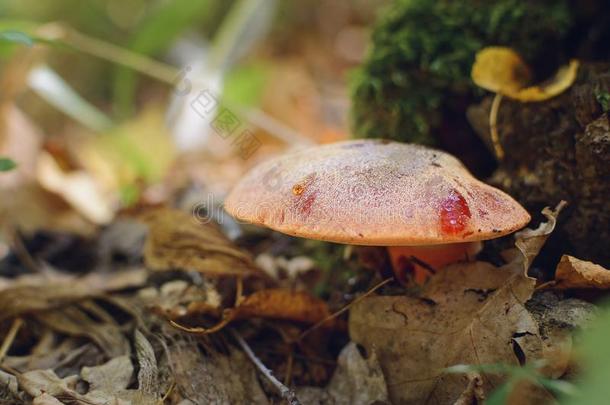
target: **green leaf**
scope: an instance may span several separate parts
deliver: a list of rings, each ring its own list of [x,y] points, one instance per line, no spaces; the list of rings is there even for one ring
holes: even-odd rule
[[[0,33],[0,40],[2,41],[21,44],[31,47],[35,43],[35,39],[29,35],[23,32],[14,30],[6,30],[1,32]]]
[[[13,170],[17,165],[12,159],[4,157],[0,157],[0,172],[5,172]]]

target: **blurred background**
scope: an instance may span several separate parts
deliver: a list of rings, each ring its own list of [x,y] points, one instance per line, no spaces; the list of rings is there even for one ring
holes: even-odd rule
[[[64,0],[49,2],[10,0],[0,2],[0,28],[7,35],[17,35],[16,41],[3,41],[0,46],[2,93],[2,113],[1,154],[17,162],[17,169],[0,179],[0,186],[16,191],[2,208],[17,216],[25,201],[34,206],[22,225],[30,229],[40,229],[32,213],[55,206],[45,199],[73,206],[79,215],[39,215],[40,220],[58,222],[50,226],[84,231],[83,223],[107,223],[116,210],[138,201],[161,202],[181,187],[199,186],[222,196],[242,172],[261,160],[288,147],[339,140],[349,136],[347,79],[351,69],[363,61],[371,25],[384,1],[315,0],[281,1],[95,0],[90,1]],[[55,41],[49,46],[30,39]],[[21,31],[32,37],[19,38]]]

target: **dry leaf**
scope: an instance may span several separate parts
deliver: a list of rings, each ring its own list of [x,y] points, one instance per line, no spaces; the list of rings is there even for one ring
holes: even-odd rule
[[[296,321],[305,323],[314,324],[330,316],[330,312],[325,302],[305,292],[299,292],[283,289],[266,289],[254,293],[246,297],[236,309],[235,317],[244,319],[256,317]]]
[[[197,404],[242,404],[246,403],[259,404],[268,404],[269,402],[259,384],[255,370],[245,354],[237,350],[230,350],[229,355],[223,355],[210,349],[205,356],[200,350],[196,342],[182,340],[173,342],[168,348],[168,357],[177,388],[186,398]]]
[[[81,377],[91,385],[88,393],[83,396],[84,403],[104,405],[108,404],[157,405],[161,404],[161,402],[154,393],[148,391],[142,387],[147,384],[139,378],[143,374],[141,369],[138,375],[138,389],[126,389],[130,384],[134,369],[129,356],[121,356],[99,366],[88,368],[84,368],[81,372]],[[141,356],[141,352],[136,348],[140,365],[142,365]]]
[[[456,264],[446,267],[431,277],[420,297],[400,296],[374,296],[366,298],[353,306],[350,313],[349,327],[352,340],[363,345],[368,350],[376,350],[387,380],[390,398],[395,403],[452,403],[458,400],[469,384],[469,376],[444,373],[446,368],[458,364],[502,364],[515,365],[543,358],[543,346],[537,323],[524,305],[534,292],[535,280],[526,276],[527,268],[541,247],[543,241],[553,229],[557,212],[546,210],[550,222],[537,230],[523,233],[517,243],[524,256],[501,268],[482,262]],[[482,375],[481,388],[487,395],[502,382],[502,377],[494,375]]]
[[[178,269],[189,271],[197,271],[209,276],[250,275],[262,275],[263,273],[255,267],[249,254],[242,251],[230,242],[217,227],[210,223],[199,223],[195,217],[184,212],[167,208],[160,208],[144,214],[139,218],[149,226],[149,232],[144,249],[145,264],[152,270],[163,271]]]
[[[91,317],[90,312],[73,305],[64,308],[48,311],[39,312],[35,314],[36,319],[50,328],[56,331],[70,336],[81,337],[86,337],[96,344],[104,353],[110,357],[125,355],[130,353],[130,347],[129,342],[124,335],[120,326],[113,321],[99,321]],[[99,306],[94,315],[102,314],[102,310]],[[92,308],[94,304],[91,301],[88,310]],[[109,318],[108,314],[102,316]]]
[[[502,47],[488,47],[481,50],[476,54],[475,61],[471,71],[471,78],[477,86],[523,102],[537,102],[547,100],[560,94],[569,88],[574,82],[577,75],[579,64],[577,60],[570,61],[569,65],[560,68],[554,76],[545,82],[533,86],[527,87],[531,80],[531,73],[529,68],[520,56],[510,48]]]
[[[341,352],[338,358],[337,368],[331,380],[326,388],[302,387],[297,392],[297,396],[303,403],[312,404],[341,404],[350,405],[389,404],[388,391],[383,373],[375,352],[371,352],[368,359],[363,357],[354,343],[350,342]]]
[[[378,296],[366,298],[352,307],[349,322],[351,338],[368,350],[377,349],[380,361],[384,369],[392,402],[399,403],[451,403],[457,400],[468,383],[467,378],[461,375],[445,374],[443,369],[458,364],[490,364],[501,363],[519,365],[520,360],[515,350],[523,353],[526,361],[540,358],[542,351],[537,324],[523,306],[534,290],[535,281],[526,277],[521,266],[498,268],[486,263],[479,262],[454,265],[441,270],[431,278],[421,298],[402,296]],[[484,376],[482,385],[486,392],[490,392],[502,381],[496,376]],[[525,341],[516,341],[521,336],[528,336]]]
[[[33,313],[55,309],[91,297],[100,295],[104,292],[142,285],[146,280],[146,272],[140,269],[129,271],[103,274],[93,273],[81,278],[53,273],[42,275],[25,276],[14,279],[0,279],[0,322],[26,313]]]
[[[64,404],[54,397],[48,394],[45,393],[35,398],[34,397],[32,404],[35,405],[62,405]]]
[[[90,391],[103,390],[121,390],[127,388],[133,375],[134,369],[129,356],[125,355],[113,359],[102,365],[94,367],[82,367],[81,378],[89,383]]]
[[[557,218],[559,214],[567,204],[565,201],[561,201],[553,211],[549,207],[545,207],[542,211],[542,213],[549,221],[540,223],[537,229],[533,229],[527,228],[516,233],[515,236],[516,240],[515,245],[519,250],[523,257],[525,271],[527,272],[531,264],[542,248],[549,236],[555,229]]]
[[[76,376],[70,376],[63,379],[57,376],[53,370],[35,370],[17,375],[17,379],[19,383],[19,387],[33,397],[38,397],[46,393],[54,397],[81,398],[80,394],[74,390],[74,385],[79,378]]]
[[[594,289],[610,289],[610,271],[599,265],[588,261],[584,261],[568,255],[563,255],[557,267],[555,278],[555,287],[565,289],[571,288]]]
[[[134,336],[134,344],[139,365],[138,377],[139,389],[144,393],[153,396],[157,395],[159,391],[158,380],[158,370],[157,363],[154,351],[150,343],[140,331],[136,329]]]
[[[46,152],[41,152],[38,157],[37,174],[37,179],[43,188],[60,196],[87,219],[96,224],[105,224],[111,221],[114,214],[113,203],[113,199],[101,189],[99,185],[91,175],[82,170],[76,170],[65,172],[55,160],[53,156]]]

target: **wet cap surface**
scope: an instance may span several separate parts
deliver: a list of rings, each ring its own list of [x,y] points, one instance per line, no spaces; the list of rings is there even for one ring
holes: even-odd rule
[[[505,193],[475,179],[457,159],[446,153],[418,145],[376,140],[355,140],[319,146],[287,154],[263,163],[245,175],[226,199],[225,208],[229,214],[243,221],[264,226],[293,236],[350,244],[387,246],[440,244],[491,239],[514,232],[529,222],[530,216],[517,202]]]

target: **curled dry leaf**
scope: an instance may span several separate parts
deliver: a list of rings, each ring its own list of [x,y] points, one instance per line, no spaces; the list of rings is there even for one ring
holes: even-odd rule
[[[527,228],[515,234],[516,240],[515,245],[519,250],[523,257],[525,271],[527,272],[531,264],[542,248],[549,236],[555,228],[557,220],[559,214],[567,204],[565,201],[561,201],[553,211],[548,207],[546,207],[542,210],[542,214],[547,218],[547,222],[543,222],[535,229]]]
[[[167,208],[160,208],[143,213],[139,218],[149,226],[149,232],[144,249],[144,257],[147,267],[153,270],[160,271],[179,269],[199,272],[209,276],[224,276],[239,275],[244,276],[265,274],[256,268],[249,254],[240,250],[225,237],[220,230],[211,223],[201,223],[193,216],[181,211]]]
[[[591,262],[578,259],[568,255],[563,255],[557,267],[555,278],[555,287],[563,289],[575,288],[588,289],[610,289],[610,271],[602,266]]]
[[[527,87],[531,81],[531,73],[529,68],[520,56],[510,48],[502,47],[487,47],[477,53],[471,72],[471,78],[476,85],[487,90],[504,95],[510,98],[524,102],[537,102],[547,100],[560,94],[569,88],[574,82],[577,75],[579,64],[577,60],[570,61],[569,65],[560,68],[554,76],[548,80],[537,85]]]
[[[349,321],[350,335],[353,341],[361,344],[368,350],[376,350],[388,383],[389,395],[393,403],[454,403],[469,385],[468,376],[444,373],[446,368],[458,364],[493,364],[500,363],[517,366],[545,357],[538,324],[525,307],[535,289],[535,280],[527,276],[525,271],[542,245],[540,241],[552,231],[557,212],[548,210],[550,223],[522,236],[517,242],[525,256],[499,268],[485,262],[461,263],[446,267],[431,277],[420,297],[402,296],[375,296],[366,298],[352,307]],[[503,381],[498,375],[482,375],[480,385],[482,391],[488,394]]]

